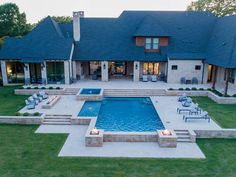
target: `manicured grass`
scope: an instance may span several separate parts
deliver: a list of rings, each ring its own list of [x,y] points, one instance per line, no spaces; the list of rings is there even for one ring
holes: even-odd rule
[[[15,95],[14,93],[14,89],[18,87],[12,87],[8,86],[10,87],[0,87],[0,114],[1,116],[8,115],[15,115],[15,111],[16,112],[20,109],[25,105],[24,101],[28,96]]]
[[[209,112],[210,116],[211,116],[224,128],[236,128],[236,105],[228,105],[218,104],[210,99],[206,97],[193,97],[193,101],[198,103],[200,107]]]
[[[216,176],[220,177],[224,176],[231,177],[235,176],[236,172],[236,150],[236,139],[227,140],[225,139],[212,139],[198,140],[199,145],[207,157],[205,160],[193,159],[145,159],[109,158],[63,158],[57,156],[67,136],[63,134],[33,134],[37,127],[38,126],[0,125],[0,176],[7,177],[70,177],[87,176],[91,177],[100,176],[113,176],[117,177],[126,176],[133,177],[150,176],[171,177],[173,176],[178,177],[201,176],[205,177]]]

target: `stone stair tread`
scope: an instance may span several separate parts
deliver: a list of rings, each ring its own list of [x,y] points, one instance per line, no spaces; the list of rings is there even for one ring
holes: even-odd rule
[[[71,125],[71,123],[69,122],[43,122],[44,125]]]
[[[176,141],[180,143],[182,142],[191,143],[192,143],[191,140],[180,139]]]
[[[44,119],[44,122],[56,122],[54,121],[63,122],[70,122],[72,120],[68,119]]]

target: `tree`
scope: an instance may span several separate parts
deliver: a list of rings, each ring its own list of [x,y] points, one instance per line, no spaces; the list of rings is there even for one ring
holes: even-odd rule
[[[236,0],[199,0],[195,2],[190,3],[192,4],[187,7],[187,10],[192,11],[207,11],[211,12],[217,16],[221,17],[231,15],[236,14]]]
[[[26,17],[25,13],[20,13],[19,9],[17,5],[13,3],[5,3],[7,4],[0,5],[0,37],[7,36],[20,36],[24,35],[30,31],[31,29],[31,25],[27,23]]]

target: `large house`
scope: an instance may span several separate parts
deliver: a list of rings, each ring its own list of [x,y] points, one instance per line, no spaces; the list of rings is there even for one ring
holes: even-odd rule
[[[131,79],[134,81],[140,81],[143,75],[157,75],[158,79],[170,83],[179,83],[184,80],[190,83],[193,79],[197,80],[199,84],[210,82],[223,83],[227,80],[231,84],[236,84],[236,15],[219,18],[208,12],[143,11],[125,11],[117,18],[84,18],[84,12],[73,12],[73,22],[64,24],[57,23],[49,16],[43,21],[28,34],[21,38],[8,38],[0,51],[0,57],[1,63],[0,76],[4,85],[19,83],[32,84],[36,83],[41,84],[69,84],[84,79],[101,79],[101,81],[108,81],[114,79]]]

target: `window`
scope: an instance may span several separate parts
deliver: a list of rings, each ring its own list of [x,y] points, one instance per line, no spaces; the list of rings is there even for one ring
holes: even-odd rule
[[[172,65],[172,70],[177,70],[178,68],[178,66],[176,65]]]
[[[62,62],[47,62],[46,65],[47,72],[47,76],[48,84],[63,84],[65,83],[64,68],[64,63]]]
[[[24,67],[22,63],[18,62],[6,62],[7,73],[8,83],[24,83],[25,78],[24,77]]]
[[[195,68],[195,70],[201,70],[201,65],[196,65]]]
[[[159,38],[146,38],[145,45],[145,49],[149,50],[154,49],[152,50],[157,50],[159,47]]]
[[[158,49],[159,43],[159,38],[153,38],[153,49]]]
[[[151,62],[149,63],[145,62],[147,63],[143,63],[143,74],[146,75],[158,75],[159,73],[159,63],[155,63]]]
[[[230,83],[234,83],[235,82],[236,70],[236,69],[232,69],[229,74],[229,81]]]
[[[151,49],[152,41],[152,39],[150,38],[146,38],[146,43],[145,48],[147,49]]]

